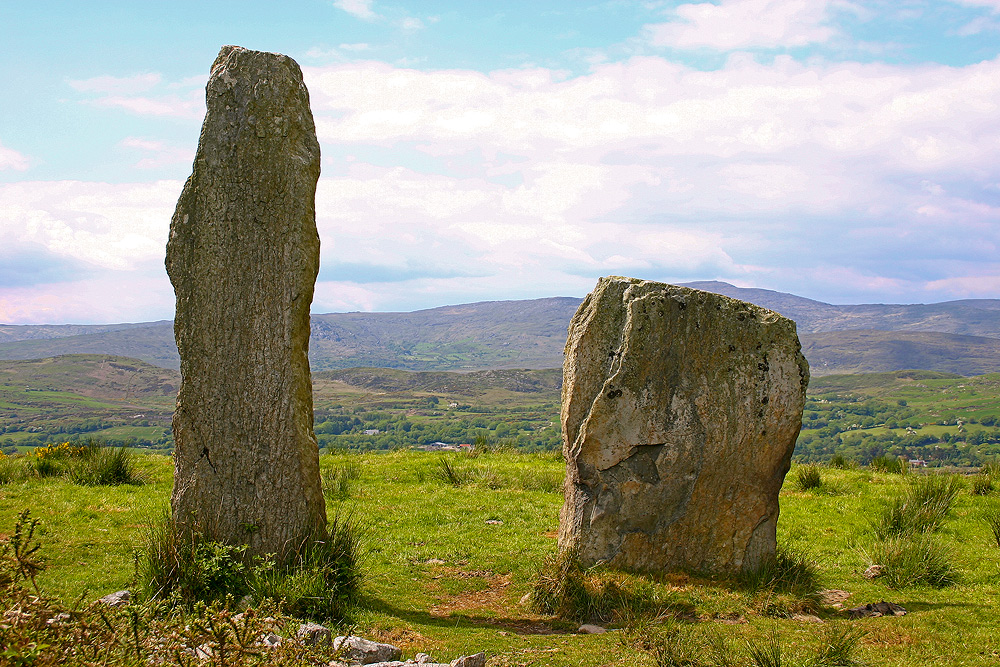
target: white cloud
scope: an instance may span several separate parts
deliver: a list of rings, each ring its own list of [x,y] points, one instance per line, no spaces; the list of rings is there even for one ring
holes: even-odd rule
[[[120,142],[121,147],[141,151],[145,156],[132,165],[139,169],[153,169],[181,163],[189,164],[193,162],[195,154],[194,147],[181,147],[170,145],[162,141],[138,137],[127,137]]]
[[[0,144],[0,171],[8,170],[23,171],[29,169],[29,161],[27,157],[15,150],[6,147]]]
[[[650,42],[656,46],[686,50],[704,48],[724,51],[749,48],[786,48],[826,42],[836,35],[836,31],[827,24],[828,13],[833,2],[829,0],[724,0],[720,3],[681,4],[675,11],[677,19],[670,22],[646,25],[645,32]]]
[[[179,117],[193,120],[200,119],[204,114],[204,86],[207,79],[204,75],[186,78],[176,82],[164,82],[160,73],[148,73],[125,78],[105,76],[69,81],[69,85],[79,92],[94,96],[84,102],[101,107],[122,109],[140,116]]]
[[[147,184],[112,184],[75,181],[21,182],[0,185],[0,245],[9,248],[30,246],[40,248],[54,256],[104,269],[119,270],[136,270],[149,263],[162,262],[169,221],[182,185],[176,181],[159,181]]]
[[[989,9],[994,12],[1000,12],[1000,0],[950,0],[957,4],[974,7],[981,7]]]
[[[67,81],[71,87],[80,92],[97,93],[108,95],[130,95],[148,91],[158,86],[162,80],[162,76],[158,73],[146,73],[128,77],[100,76],[82,80],[73,80]]]
[[[338,8],[362,20],[370,21],[379,17],[372,9],[372,0],[334,0],[333,5]]]

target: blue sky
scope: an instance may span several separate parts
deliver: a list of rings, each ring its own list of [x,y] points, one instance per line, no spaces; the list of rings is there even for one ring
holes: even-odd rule
[[[585,294],[601,275],[615,274],[675,282],[709,279],[785,291],[835,303],[919,302],[1000,297],[1000,0],[853,2],[849,0],[717,0],[713,2],[383,2],[379,0],[319,0],[292,2],[0,2],[0,85],[0,323],[144,321],[171,317],[174,298],[162,264],[169,220],[196,148],[208,70],[220,46],[230,44],[289,54],[303,66],[324,156],[316,212],[323,248],[314,311],[406,310],[471,301]]]

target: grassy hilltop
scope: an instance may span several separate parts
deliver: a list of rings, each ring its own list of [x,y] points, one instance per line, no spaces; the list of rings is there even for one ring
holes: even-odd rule
[[[780,496],[779,544],[792,555],[779,570],[733,581],[681,573],[641,576],[594,569],[578,575],[587,604],[558,617],[534,612],[519,601],[531,591],[542,563],[555,552],[563,464],[557,455],[492,451],[478,455],[397,452],[325,455],[321,459],[329,515],[350,516],[361,529],[364,581],[349,621],[355,633],[400,645],[408,658],[422,651],[444,661],[485,649],[491,666],[716,664],[707,641],[725,645],[733,665],[763,665],[749,657],[749,650],[779,648],[784,666],[856,664],[816,659],[832,638],[843,637],[857,659],[871,665],[995,665],[1000,651],[992,610],[1000,598],[1000,551],[989,523],[1000,511],[1000,497],[993,491],[974,496],[972,482],[962,482],[951,508],[934,532],[876,538],[886,509],[914,485],[915,476],[878,473],[870,470],[793,467]],[[42,592],[69,601],[81,596],[85,602],[124,587],[135,587],[132,554],[168,502],[172,468],[167,457],[143,454],[138,461],[149,482],[138,486],[93,487],[76,485],[64,478],[28,478],[0,484],[0,534],[10,536],[18,512],[29,506],[42,523],[40,540],[48,568],[36,578]],[[846,590],[848,607],[886,600],[905,606],[908,615],[851,621],[817,590]],[[897,563],[895,572],[911,573],[918,581],[862,577],[870,564],[892,562],[892,547],[900,544],[919,557],[916,566]],[[618,629],[602,635],[575,634],[584,619]],[[671,662],[686,651],[702,662]],[[806,490],[810,478],[819,471],[820,485]],[[442,461],[447,461],[454,474],[446,477]]]

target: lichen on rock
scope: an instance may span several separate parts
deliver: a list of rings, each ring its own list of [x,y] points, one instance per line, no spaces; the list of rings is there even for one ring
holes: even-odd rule
[[[559,537],[560,549],[574,549],[584,564],[603,562],[622,568],[651,571],[680,568],[714,572],[732,572],[755,567],[774,554],[779,492],[799,432],[809,374],[792,321],[764,308],[712,293],[637,279],[603,277],[572,319],[565,351],[562,421],[567,474]]]

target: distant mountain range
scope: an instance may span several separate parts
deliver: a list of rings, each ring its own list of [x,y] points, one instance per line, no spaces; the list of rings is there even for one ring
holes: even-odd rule
[[[561,366],[567,327],[581,300],[567,296],[531,300],[482,302],[402,313],[341,313],[312,315],[310,358],[315,371],[361,367],[379,367],[421,371],[550,368]],[[1000,371],[1000,299],[959,300],[927,305],[833,305],[777,291],[741,288],[720,281],[688,282],[685,286],[726,295],[770,308],[794,320],[814,375],[918,369],[970,375]],[[133,357],[161,367],[176,369],[179,365],[170,321],[107,325],[0,325],[0,359],[31,359],[78,353],[105,354]]]

